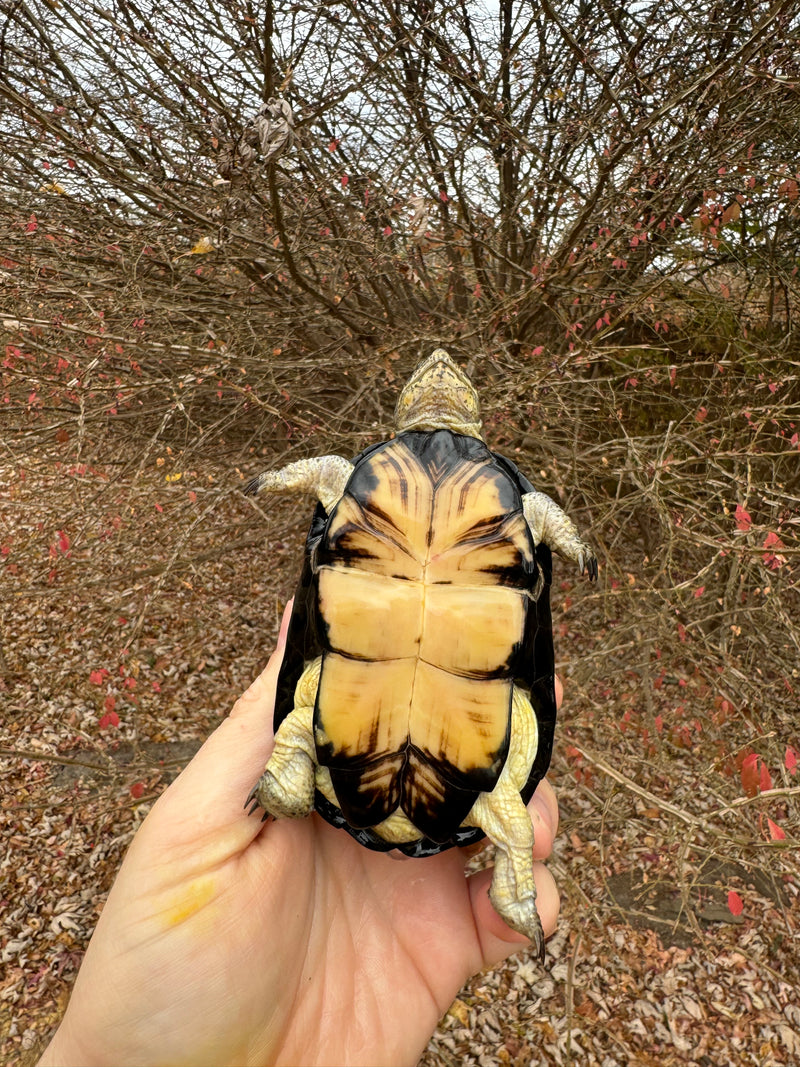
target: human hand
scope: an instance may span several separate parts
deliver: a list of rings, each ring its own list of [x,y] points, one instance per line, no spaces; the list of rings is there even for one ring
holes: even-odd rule
[[[455,848],[436,856],[414,860],[368,850],[318,817],[263,823],[243,811],[243,801],[271,752],[273,697],[289,618],[286,612],[276,654],[180,776],[158,800],[135,837],[102,912],[79,973],[65,1017],[40,1062],[41,1067],[72,1065],[309,1064],[415,1064],[460,987],[471,975],[521,949],[526,940],[506,926],[489,903],[490,869],[464,878],[465,852]],[[549,856],[557,826],[557,804],[551,787],[542,781],[529,805],[535,831],[534,856],[540,860]],[[558,912],[558,892],[548,870],[536,863],[537,904],[546,936],[554,930]]]

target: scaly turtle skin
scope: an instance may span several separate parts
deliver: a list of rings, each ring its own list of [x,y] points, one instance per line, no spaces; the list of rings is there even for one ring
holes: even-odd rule
[[[552,548],[596,579],[598,562],[567,516],[549,497],[536,491],[510,461],[490,451],[482,439],[477,396],[468,378],[441,349],[420,364],[398,400],[395,438],[364,450],[352,463],[336,455],[301,461],[254,479],[245,490],[312,492],[317,498],[278,683],[275,749],[251,796],[269,815],[302,817],[314,810],[368,847],[421,857],[488,836],[498,848],[490,897],[500,915],[544,952],[532,871],[533,828],[525,806],[549,765],[556,714],[553,647],[549,603]]]

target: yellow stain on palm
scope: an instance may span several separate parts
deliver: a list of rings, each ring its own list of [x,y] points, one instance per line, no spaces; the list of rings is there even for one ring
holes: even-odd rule
[[[166,927],[171,928],[178,926],[190,920],[200,912],[204,910],[214,897],[215,893],[215,883],[213,877],[207,876],[196,879],[181,889],[180,893],[176,895],[175,901],[167,906],[163,914],[163,921]],[[206,922],[211,922],[211,915],[207,914]]]

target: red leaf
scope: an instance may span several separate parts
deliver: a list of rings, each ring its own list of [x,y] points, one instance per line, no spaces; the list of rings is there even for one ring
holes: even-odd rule
[[[441,190],[439,194],[440,199],[443,203],[447,203],[449,198],[448,197],[447,193],[443,190]]]
[[[195,491],[190,490],[188,494],[189,499],[192,503],[196,502],[197,498],[197,495]]]
[[[729,891],[727,899],[728,907],[731,914],[737,917],[742,914],[743,908],[743,902],[739,894],[734,891]]]
[[[383,235],[387,237],[391,235],[393,231],[391,226],[387,225],[383,230]]]
[[[331,153],[336,151],[340,142],[337,138],[334,138],[329,142],[328,149]]]
[[[783,829],[768,817],[767,821],[771,838],[777,841],[785,839],[786,835]]]
[[[675,365],[671,365],[669,370],[670,384],[673,388],[675,385],[677,374],[677,368]]]
[[[96,685],[102,685],[105,678],[109,676],[109,671],[105,668],[100,668],[102,669],[93,670],[90,674],[89,678],[90,682]]]
[[[701,597],[704,592],[705,588],[706,587],[702,586],[697,588],[694,592],[694,597],[697,598]]]
[[[762,761],[760,765],[759,784],[759,788],[762,793],[773,788],[773,782],[769,771],[767,767]]]
[[[698,410],[695,417],[696,421],[701,422],[705,420],[708,414],[708,409],[702,405]]]
[[[110,713],[115,710],[116,698],[113,694],[108,694],[104,701],[104,709],[106,713]]]
[[[349,177],[347,174],[343,174],[340,179],[342,187],[346,187],[349,182]]]
[[[780,568],[787,560],[784,556],[768,551],[762,554],[762,559],[765,565],[771,569],[776,570]],[[771,531],[766,536],[762,547],[766,549],[774,548],[785,548],[784,544],[778,535]]]
[[[751,797],[755,797],[759,790],[759,775],[758,766],[759,758],[756,753],[750,753],[745,758],[742,764],[740,775],[743,790],[746,796]]]
[[[785,766],[788,772],[793,775],[797,773],[797,753],[792,747],[787,746],[785,754]]]
[[[120,721],[118,716],[114,711],[101,717],[98,724],[100,729],[105,729],[111,726],[115,727],[119,726]]]
[[[58,531],[57,534],[59,547],[62,553],[67,553],[70,547],[70,542],[68,536],[62,531]]]
[[[144,793],[145,789],[143,782],[136,782],[130,786],[130,792],[131,796],[135,799],[141,798]]]
[[[739,530],[745,532],[749,531],[752,521],[750,514],[738,503],[735,510],[735,518],[738,531]]]
[[[37,218],[35,214],[31,214],[31,215],[27,224],[26,223],[25,232],[30,233],[35,232],[38,228],[38,222]]]

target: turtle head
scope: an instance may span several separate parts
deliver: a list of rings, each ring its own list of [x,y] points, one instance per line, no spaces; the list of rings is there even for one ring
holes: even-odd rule
[[[417,366],[412,376],[401,393],[396,406],[396,427],[398,431],[450,429],[454,432],[482,439],[478,396],[470,380],[444,350],[437,349]]]

